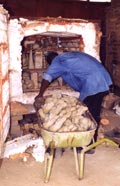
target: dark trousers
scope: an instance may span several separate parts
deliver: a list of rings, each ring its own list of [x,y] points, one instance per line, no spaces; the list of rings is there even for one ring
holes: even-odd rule
[[[106,91],[105,92],[101,92],[97,94],[86,97],[83,101],[83,103],[85,103],[93,117],[97,123],[97,127],[94,135],[94,140],[96,143],[97,139],[99,126],[100,122],[100,118],[101,106],[104,96],[105,96],[110,92]]]

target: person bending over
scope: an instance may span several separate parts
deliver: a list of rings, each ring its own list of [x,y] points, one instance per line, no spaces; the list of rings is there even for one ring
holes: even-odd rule
[[[95,120],[97,124],[97,128],[94,135],[94,140],[96,143],[97,139],[98,131],[100,120],[100,114],[101,106],[104,96],[106,96],[109,92],[111,84],[112,86],[112,81],[110,76],[108,72],[104,66],[95,58],[88,54],[82,52],[76,51],[72,51],[74,52],[65,52],[59,55],[55,52],[48,52],[48,55],[46,56],[46,60],[49,65],[46,71],[43,73],[41,87],[39,93],[35,98],[35,102],[39,101],[40,102],[42,103],[44,98],[43,96],[45,91],[48,87],[52,81],[59,77],[60,77],[74,90],[80,93],[79,100],[85,104],[86,104],[90,112]]]

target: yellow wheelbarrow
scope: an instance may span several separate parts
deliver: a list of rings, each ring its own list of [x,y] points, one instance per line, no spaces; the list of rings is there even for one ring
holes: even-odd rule
[[[76,168],[77,174],[79,179],[83,177],[84,157],[84,152],[80,159],[80,163],[79,164],[79,160],[77,152],[76,147],[82,147],[83,149],[88,145],[90,144],[91,140],[92,139],[94,135],[95,129],[90,131],[82,132],[55,132],[47,131],[46,129],[42,128],[41,129],[41,135],[42,137],[46,148],[50,147],[50,153],[46,153],[45,158],[45,182],[48,182],[50,177],[53,161],[54,154],[54,150],[57,148],[64,148],[73,147],[75,159]]]
[[[93,138],[96,128],[95,129],[83,132],[52,132],[45,129],[41,127],[41,135],[43,139],[45,146],[45,147],[50,149],[50,151],[49,153],[45,153],[45,170],[44,174],[45,174],[44,178],[44,182],[48,183],[47,182],[49,181],[52,169],[54,155],[55,149],[60,148],[65,148],[72,147],[74,152],[75,162],[78,179],[82,179],[84,174],[84,168],[85,152],[86,152],[99,145],[105,142],[107,142],[117,147],[118,145],[114,142],[113,141],[106,138],[104,138],[95,143],[94,143],[91,145],[89,145],[91,141]],[[84,149],[80,152],[82,153],[77,153],[77,147],[81,147]]]

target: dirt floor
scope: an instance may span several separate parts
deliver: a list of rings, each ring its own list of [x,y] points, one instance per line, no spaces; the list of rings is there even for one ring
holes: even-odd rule
[[[8,159],[4,159],[1,161],[0,176],[0,186],[41,186],[45,185],[52,186],[58,186],[62,185],[67,186],[103,186],[101,185],[108,186],[120,186],[120,148],[115,147],[107,143],[104,143],[96,148],[96,150],[94,154],[86,154],[85,156],[84,177],[82,180],[78,180],[75,167],[75,163],[73,151],[70,149],[66,149],[62,157],[55,158],[54,160],[51,177],[50,176],[50,181],[48,183],[44,183],[44,163],[36,162],[34,158],[30,157],[25,163],[22,159],[13,159],[15,160]],[[107,118],[111,121],[110,122],[109,126],[107,126],[101,127],[101,131],[110,130],[115,127],[119,125],[120,117],[113,113],[113,111],[107,111],[102,114],[103,117]]]
[[[82,180],[78,180],[77,177],[73,153],[71,150],[67,150],[62,157],[56,158],[53,165],[51,177],[49,182],[48,183],[44,183],[44,163],[40,163],[36,162],[33,158],[29,158],[27,162],[23,162],[22,160],[14,160],[4,159],[2,163],[0,174],[0,186],[34,186],[46,185],[53,186],[65,185],[72,186],[98,186],[102,185],[107,186],[120,186],[120,150],[117,148],[110,145],[109,146],[103,145],[98,147],[97,148],[95,154],[89,155],[91,154],[86,154],[85,161],[84,177]]]

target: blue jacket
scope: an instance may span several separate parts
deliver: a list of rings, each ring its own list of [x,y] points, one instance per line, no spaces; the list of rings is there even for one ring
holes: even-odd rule
[[[53,59],[52,63],[45,72],[42,77],[50,82],[59,77],[63,77],[61,78],[72,88],[76,91],[80,92],[80,100],[82,101],[88,96],[92,95],[109,90],[109,86],[112,85],[112,81],[110,76],[106,69],[104,67],[98,60],[91,56],[82,52],[78,52],[72,51],[74,52],[66,52],[61,54],[57,56]]]

